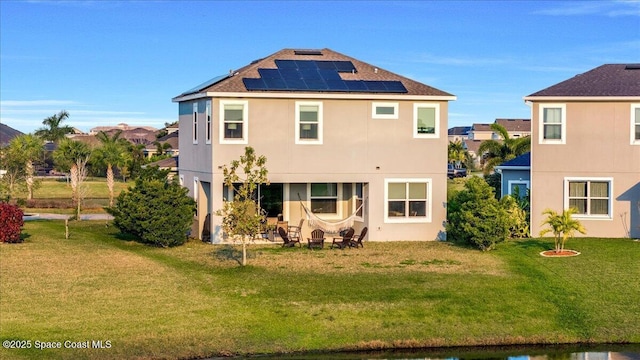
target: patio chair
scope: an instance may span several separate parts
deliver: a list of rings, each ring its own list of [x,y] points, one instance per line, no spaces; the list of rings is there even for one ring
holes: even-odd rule
[[[341,237],[334,237],[332,242],[331,249],[335,246],[339,247],[340,249],[344,249],[345,247],[349,247],[355,232],[354,228],[349,228],[345,234]]]
[[[304,220],[304,218],[303,217],[300,221],[298,226],[293,225],[289,226],[288,233],[288,234],[291,239],[296,239],[301,240],[301,231]]]
[[[357,246],[363,247],[363,245],[362,241],[366,235],[368,230],[368,228],[366,227],[364,227],[359,235],[354,235],[354,236],[351,241],[349,245],[349,246],[354,247],[359,247]]]
[[[308,238],[308,245],[309,249],[311,249],[315,247],[323,248],[325,239],[324,235],[324,231],[320,229],[316,229],[311,232],[311,238]]]
[[[283,244],[282,247],[294,247],[296,243],[298,243],[300,247],[301,245],[299,240],[294,240],[290,239],[285,229],[281,227],[278,227],[278,232],[280,236],[283,240]]]

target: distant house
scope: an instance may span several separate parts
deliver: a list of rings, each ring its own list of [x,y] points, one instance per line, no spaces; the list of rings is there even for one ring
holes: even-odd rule
[[[458,127],[453,127],[448,129],[448,138],[449,142],[454,142],[458,141],[463,142],[463,141],[468,139],[469,137],[469,132],[472,128],[469,126],[456,126]]]
[[[147,126],[130,126],[124,123],[121,123],[116,126],[100,126],[92,128],[89,133],[91,135],[97,135],[101,130],[111,136],[117,131],[121,131],[121,138],[123,138],[134,144],[140,144],[145,145],[152,144],[156,139],[156,134],[158,130],[155,128]]]
[[[0,123],[0,147],[2,147],[6,146],[10,143],[12,139],[18,136],[23,135],[23,133],[17,130],[12,128],[5,124]]]
[[[495,123],[500,125],[504,127],[508,134],[510,138],[516,138],[530,136],[531,134],[531,119],[496,119]],[[494,140],[498,140],[501,138],[496,134],[494,132],[493,137]]]
[[[531,153],[527,151],[527,153],[505,162],[495,168],[496,171],[501,174],[501,192],[500,196],[511,195],[515,193],[517,187],[519,196],[523,196],[526,194],[526,190],[530,188],[530,173],[531,165],[530,167]]]
[[[179,131],[171,131],[166,135],[159,138],[155,141],[153,143],[147,144],[144,151],[147,158],[151,158],[152,156],[157,154],[158,148],[156,141],[162,145],[167,144],[169,147],[165,149],[165,154],[172,156],[179,156]]]
[[[266,156],[271,185],[260,187],[261,206],[271,216],[280,215],[292,225],[307,217],[303,206],[324,222],[335,222],[353,218],[356,232],[367,226],[370,231],[366,239],[376,241],[411,240],[434,240],[442,237],[446,218],[446,186],[448,102],[456,99],[453,95],[329,49],[308,50],[284,49],[229,73],[212,79],[175,97],[173,101],[179,104],[180,179],[197,203],[196,234],[201,235],[208,215],[223,207],[223,199],[232,199],[235,191],[223,186],[223,167],[244,154],[244,148],[251,145],[258,154]],[[210,216],[213,241],[220,241],[220,216]],[[313,230],[305,221],[303,239]]]
[[[574,217],[580,220],[587,230],[587,236],[600,237],[640,237],[640,64],[606,64],[524,97],[532,112],[531,171],[531,226],[533,234],[537,234],[544,217],[541,213],[546,207],[558,211],[574,207],[580,212]]]
[[[168,179],[170,180],[174,178],[174,177],[178,175],[178,170],[179,160],[178,156],[174,156],[167,158],[147,164],[143,165],[143,168],[156,166],[163,170],[169,170]]]
[[[470,140],[488,140],[494,138],[494,134],[492,129],[490,128],[490,124],[474,123],[471,128],[468,134]]]

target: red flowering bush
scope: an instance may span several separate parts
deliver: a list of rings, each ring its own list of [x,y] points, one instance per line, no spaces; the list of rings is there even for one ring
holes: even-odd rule
[[[24,223],[23,218],[23,212],[19,207],[5,203],[0,203],[0,242],[16,243],[22,241],[21,236],[20,238],[21,229]]]

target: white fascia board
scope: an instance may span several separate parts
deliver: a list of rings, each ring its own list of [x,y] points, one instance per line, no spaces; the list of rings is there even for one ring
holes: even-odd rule
[[[542,101],[558,101],[562,102],[573,101],[581,102],[592,101],[596,102],[605,101],[640,101],[640,96],[527,96],[522,98],[525,102]]]
[[[298,93],[292,92],[288,93],[250,92],[207,92],[204,97],[211,97],[222,98],[226,97],[239,98],[260,98],[315,99],[343,99],[374,100],[409,100],[432,101],[454,101],[458,98],[455,96],[438,96],[416,95],[401,95],[379,94],[381,95],[366,93],[361,94],[355,93],[344,94],[334,93]],[[181,99],[178,101],[185,101]]]

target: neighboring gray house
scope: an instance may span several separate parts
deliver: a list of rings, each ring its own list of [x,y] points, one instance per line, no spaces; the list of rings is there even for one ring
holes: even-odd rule
[[[495,167],[496,171],[501,174],[501,196],[514,194],[516,188],[519,188],[519,193],[522,197],[526,194],[526,190],[530,188],[531,158],[531,153],[527,151],[527,153],[503,163],[499,166]]]
[[[322,220],[334,222],[355,217],[354,228],[359,232],[365,225],[370,229],[367,240],[378,241],[407,240],[436,240],[442,236],[446,218],[448,102],[456,99],[453,95],[329,49],[306,50],[284,49],[224,75],[214,78],[172,99],[178,104],[180,149],[179,178],[197,203],[197,215],[194,221],[194,233],[201,237],[206,219],[211,218],[212,242],[220,241],[220,217],[212,215],[236,194],[223,186],[223,167],[243,155],[245,146],[252,146],[257,153],[266,157],[270,185],[260,187],[261,205],[270,217],[280,215],[291,224],[297,224],[305,215],[304,206]],[[305,220],[301,238],[308,238],[312,229]]]

